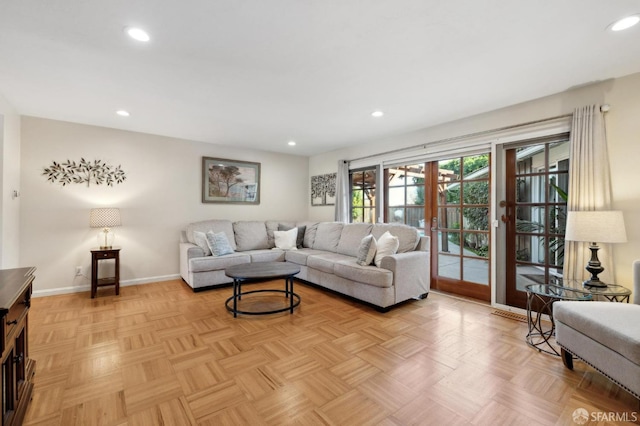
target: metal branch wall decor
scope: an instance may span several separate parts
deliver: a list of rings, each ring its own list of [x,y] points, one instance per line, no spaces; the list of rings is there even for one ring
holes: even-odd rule
[[[337,173],[331,173],[329,174],[319,175],[311,177],[311,202],[312,206],[334,205],[335,203]]]
[[[63,186],[73,183],[81,184],[86,183],[88,187],[92,183],[99,185],[105,184],[111,186],[122,183],[126,180],[126,174],[119,164],[116,168],[100,160],[88,161],[83,158],[78,162],[69,160],[59,163],[54,161],[51,166],[44,168],[43,175],[47,176],[47,180],[54,183],[59,183]]]

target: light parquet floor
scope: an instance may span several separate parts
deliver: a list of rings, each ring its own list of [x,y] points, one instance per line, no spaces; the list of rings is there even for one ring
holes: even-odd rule
[[[313,287],[295,285],[303,301],[293,314],[234,318],[224,309],[224,300],[231,295],[231,288],[194,293],[180,280],[121,288],[121,296],[111,296],[113,289],[102,289],[95,300],[85,293],[33,299],[29,320],[30,354],[37,362],[33,397],[25,418],[25,425],[369,425],[574,425],[572,414],[578,407],[593,412],[637,413],[637,400],[579,361],[573,372],[565,369],[559,358],[539,353],[525,345],[526,324],[491,314],[491,307],[432,293],[427,300],[410,302],[385,314]],[[280,283],[264,283],[251,286],[268,288]]]

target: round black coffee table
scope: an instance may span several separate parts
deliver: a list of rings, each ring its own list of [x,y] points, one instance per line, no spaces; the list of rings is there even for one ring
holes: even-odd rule
[[[225,305],[228,310],[233,313],[236,318],[237,314],[252,315],[260,315],[277,313],[289,310],[292,315],[294,308],[300,304],[300,296],[294,293],[294,281],[293,277],[300,272],[300,267],[294,264],[283,262],[258,262],[235,265],[229,267],[225,269],[225,275],[233,279],[233,295],[226,300]],[[242,296],[256,293],[284,293],[289,300],[289,306],[279,309],[264,311],[244,311],[238,309],[238,300],[242,300]],[[279,278],[284,278],[285,282],[285,290],[273,289],[265,289],[242,292],[242,284],[247,282],[271,279],[276,279]],[[233,302],[232,306],[229,305]]]

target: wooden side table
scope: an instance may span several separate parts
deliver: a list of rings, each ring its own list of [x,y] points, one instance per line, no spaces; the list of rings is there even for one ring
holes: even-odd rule
[[[120,247],[113,247],[108,249],[94,248],[91,249],[92,262],[91,263],[91,298],[95,298],[98,287],[115,285],[115,294],[119,296],[119,275],[120,271],[119,256]],[[98,278],[98,265],[100,260],[105,260],[108,259],[115,259],[115,277]]]

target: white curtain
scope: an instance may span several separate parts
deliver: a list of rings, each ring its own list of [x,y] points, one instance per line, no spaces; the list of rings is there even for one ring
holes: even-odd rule
[[[570,139],[570,155],[568,201],[568,211],[587,211],[610,210],[611,202],[611,183],[604,118],[599,105],[592,105],[578,108],[574,111]],[[565,279],[577,279],[582,280],[591,276],[585,269],[587,263],[590,258],[590,251],[587,243],[566,241],[563,274]],[[609,244],[599,244],[600,248],[598,256],[605,270],[599,277],[605,282],[612,282],[613,272]]]
[[[349,198],[349,162],[344,160],[338,160],[338,168],[336,182],[335,221],[345,222],[349,222],[349,211],[350,207]]]

